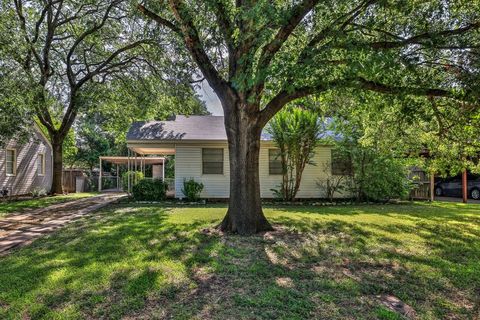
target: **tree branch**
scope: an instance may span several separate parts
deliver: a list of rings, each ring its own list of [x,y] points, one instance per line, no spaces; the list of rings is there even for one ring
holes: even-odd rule
[[[220,0],[213,0],[212,6],[213,4],[214,11],[218,21],[220,32],[222,32],[228,52],[229,62],[229,78],[233,77],[235,73],[236,68],[237,64],[237,48],[234,41],[234,25],[228,16],[227,8],[223,4]]]
[[[428,32],[417,35],[404,39],[400,41],[380,41],[374,42],[369,44],[369,46],[375,49],[388,49],[402,47],[411,44],[417,44],[424,45],[423,40],[433,39],[437,37],[448,37],[463,34],[471,30],[475,30],[480,29],[480,21],[477,21],[460,28],[435,32]]]
[[[293,90],[289,90],[283,89],[277,93],[277,95],[270,100],[261,112],[260,121],[259,119],[260,125],[266,125],[271,118],[287,104],[292,101],[301,98],[314,94],[317,94],[331,89],[340,88],[351,88],[372,91],[384,94],[402,94],[419,96],[438,97],[459,98],[459,96],[448,90],[432,88],[410,87],[399,87],[387,85],[360,77],[355,77],[355,78],[332,81],[333,82],[318,84],[319,85],[301,87]]]
[[[333,33],[336,26],[341,23],[341,25],[337,32],[343,32],[347,26],[359,16],[361,12],[378,1],[379,0],[365,0],[348,12],[342,15],[336,19],[325,28],[315,35],[309,42],[302,51],[298,59],[298,63],[302,63],[312,52],[315,46],[319,43],[326,39],[329,35]]]
[[[284,25],[280,29],[277,33],[272,41],[263,47],[261,55],[259,61],[259,65],[261,68],[265,68],[269,66],[274,56],[278,52],[294,30],[298,25],[304,18],[315,6],[320,0],[304,0],[295,7],[292,11],[291,15]]]
[[[233,52],[235,47],[233,37],[234,31],[233,22],[229,19],[227,9],[220,0],[213,0],[212,6],[213,4],[215,14],[218,20],[219,26],[220,26],[220,30],[223,34],[229,51]]]
[[[77,47],[90,35],[96,32],[102,28],[105,24],[109,18],[110,11],[119,3],[119,0],[115,0],[110,3],[105,12],[99,24],[94,24],[94,26],[88,29],[81,34],[71,46],[66,58],[67,72],[67,76],[71,87],[76,86],[76,82],[72,67],[71,59]]]
[[[115,51],[102,62],[98,64],[98,66],[93,70],[87,73],[83,78],[79,80],[75,86],[76,88],[80,88],[83,84],[90,80],[97,75],[111,68],[111,62],[116,58],[123,53],[135,48],[141,45],[149,42],[149,40],[140,40],[135,42],[134,42],[120,48]]]
[[[194,60],[197,64],[210,85],[219,96],[220,99],[223,100],[228,98],[233,99],[236,94],[234,91],[220,75],[209,58],[200,39],[198,32],[193,22],[193,18],[191,14],[184,4],[182,0],[169,0],[170,7],[174,14],[177,21],[179,22],[186,46]],[[230,97],[223,96],[226,92]]]
[[[178,27],[173,23],[168,20],[161,17],[155,13],[151,11],[144,6],[140,4],[138,4],[137,9],[143,14],[147,17],[153,20],[158,24],[166,27],[178,34],[178,35],[183,36],[183,35],[179,27]]]

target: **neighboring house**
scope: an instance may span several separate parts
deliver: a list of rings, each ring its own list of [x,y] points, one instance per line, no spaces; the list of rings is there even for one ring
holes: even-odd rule
[[[201,197],[206,198],[229,198],[230,172],[227,140],[223,116],[176,116],[174,120],[164,121],[140,122],[134,123],[127,134],[127,145],[130,150],[140,155],[175,155],[175,197],[184,198],[182,191],[184,179],[195,178],[193,179],[204,184],[204,188]],[[328,176],[338,171],[336,162],[332,162],[332,146],[323,145],[317,148],[313,161],[317,165],[307,165],[303,174],[301,186],[297,198],[320,198],[325,196],[316,184],[321,180],[326,180]],[[259,169],[262,198],[273,198],[274,194],[271,189],[278,189],[282,180],[281,169],[281,164],[276,147],[269,134],[263,133],[261,138],[260,165]],[[329,172],[324,172],[326,167]]]
[[[52,183],[52,148],[47,138],[35,124],[31,137],[26,143],[20,144],[13,140],[8,142],[2,150],[0,147],[0,190],[7,189],[10,195],[23,195],[28,194],[35,189],[41,188],[48,192],[50,191]]]

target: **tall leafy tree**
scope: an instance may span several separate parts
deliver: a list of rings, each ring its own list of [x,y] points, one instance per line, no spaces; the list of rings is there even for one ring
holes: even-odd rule
[[[93,101],[91,107],[87,113],[89,117],[95,117],[97,125],[104,131],[111,135],[115,136],[115,145],[125,144],[126,133],[134,121],[160,120],[164,120],[172,114],[199,115],[209,114],[204,102],[200,100],[195,91],[187,79],[180,81],[165,81],[164,79],[154,76],[147,76],[149,77],[120,79],[114,81],[101,87],[99,93],[95,94],[98,98]],[[117,153],[122,153],[122,150],[118,150]]]
[[[92,96],[84,90],[109,81],[116,76],[128,77],[132,73],[141,72],[147,69],[144,59],[144,53],[150,42],[143,37],[142,23],[132,17],[128,1],[120,0],[94,1],[58,0],[37,1],[21,0],[2,1],[2,12],[0,16],[2,23],[9,25],[8,39],[10,60],[5,63],[23,71],[21,76],[33,96],[33,108],[36,118],[47,129],[53,148],[53,193],[62,193],[63,143],[77,116],[83,107]]]
[[[8,63],[9,57],[8,43],[9,39],[6,35],[9,33],[8,24],[0,22],[0,147],[4,146],[11,139],[15,139],[18,141],[26,140],[30,134],[32,122],[31,110],[28,107],[31,97],[28,93],[27,86],[25,82],[21,80],[20,73],[16,69],[14,65]]]
[[[376,93],[364,92],[354,92],[347,90],[337,94],[330,94],[322,96],[323,112],[336,119],[335,124],[337,130],[350,136],[356,136],[359,143],[364,147],[369,148],[373,147],[382,153],[388,153],[398,158],[409,157],[428,172],[444,175],[455,175],[466,169],[480,173],[479,159],[480,149],[480,110],[478,102],[467,103],[444,98],[426,97],[404,97],[392,96],[386,97]]]
[[[28,96],[17,91],[18,89],[17,83],[8,78],[8,75],[3,75],[0,70],[0,148],[9,142],[9,140],[14,139],[18,141],[25,141],[30,136],[33,123],[31,111],[28,107]]]
[[[480,45],[478,30],[480,26],[480,2],[463,0],[449,1],[432,0],[424,1],[389,0],[331,0],[327,1],[309,0],[282,1],[220,0],[190,1],[181,0],[147,1],[139,5],[139,10],[158,25],[158,29],[175,35],[198,68],[220,99],[224,111],[230,163],[230,199],[228,211],[221,225],[221,229],[245,234],[272,229],[262,211],[258,168],[261,131],[271,118],[288,103],[299,98],[339,88],[354,88],[392,94],[439,96],[462,98],[465,94],[478,95],[477,87],[468,87],[466,80],[471,76],[472,70],[466,66],[471,64],[473,50]],[[462,66],[461,76],[447,72],[444,68],[449,64]],[[445,73],[446,77],[436,77]]]
[[[280,188],[280,192],[284,200],[290,201],[294,201],[299,190],[304,169],[307,164],[316,165],[312,160],[315,154],[315,148],[318,146],[322,131],[324,127],[317,112],[297,107],[291,107],[279,112],[270,122],[267,130],[270,132],[279,150],[279,155],[282,165],[282,182]]]

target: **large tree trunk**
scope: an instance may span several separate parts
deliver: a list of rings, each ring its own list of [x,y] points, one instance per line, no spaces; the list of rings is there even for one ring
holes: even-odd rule
[[[53,154],[53,178],[51,194],[63,194],[63,139],[59,139],[54,137],[52,140]]]
[[[256,124],[256,119],[245,111],[246,108],[237,108],[237,112],[225,112],[225,124],[227,133],[229,150],[230,170],[230,190],[229,207],[227,213],[220,226],[221,230],[236,233],[243,235],[250,235],[258,232],[274,230],[263,214],[260,193],[259,164],[260,141],[261,131],[263,129]]]

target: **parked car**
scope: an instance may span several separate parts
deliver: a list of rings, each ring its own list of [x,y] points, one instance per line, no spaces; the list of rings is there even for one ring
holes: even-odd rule
[[[449,178],[443,179],[435,184],[435,195],[439,196],[462,197],[462,180],[461,176],[457,176]],[[467,190],[469,198],[476,200],[480,200],[480,176],[468,175],[467,178]]]

